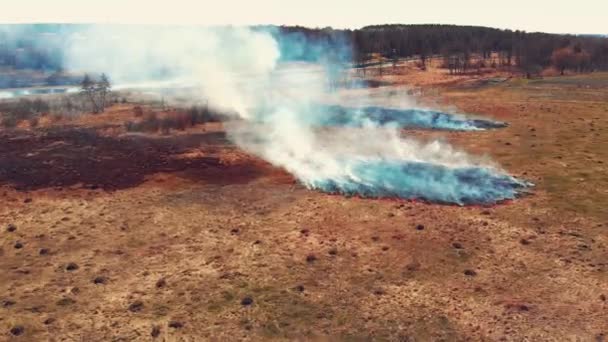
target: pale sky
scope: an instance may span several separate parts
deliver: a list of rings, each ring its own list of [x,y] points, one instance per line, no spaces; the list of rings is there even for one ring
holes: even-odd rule
[[[226,25],[279,24],[317,27],[332,26],[338,28],[357,28],[372,24],[397,23],[412,24],[431,23],[473,25],[557,33],[587,33],[608,34],[608,0],[505,0],[369,0],[365,1],[353,0],[166,0],[1,0],[0,23],[23,23],[56,22],[179,24]]]

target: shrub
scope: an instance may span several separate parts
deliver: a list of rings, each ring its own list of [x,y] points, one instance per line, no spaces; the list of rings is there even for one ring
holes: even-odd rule
[[[136,131],[137,127],[137,126],[134,122],[130,121],[128,121],[124,123],[125,127],[125,129],[127,132],[131,132]]]
[[[32,104],[31,105],[32,109],[30,109],[34,112],[39,113],[45,113],[49,111],[50,110],[50,106],[48,102],[41,100],[43,99],[37,98],[39,99],[34,100]]]
[[[156,132],[159,130],[160,126],[160,122],[158,118],[157,117],[156,113],[149,113],[140,124],[140,129],[138,130],[143,131]]]
[[[189,120],[192,127],[198,123],[199,119],[199,108],[196,106],[192,106],[188,111]]]
[[[168,135],[170,132],[171,124],[171,120],[168,118],[164,118],[161,122],[160,124],[161,134]]]
[[[182,113],[178,113],[170,117],[173,123],[173,127],[177,129],[182,131],[186,129],[189,126],[193,126],[190,119],[187,114]]]
[[[13,115],[9,115],[6,115],[3,117],[1,122],[3,127],[8,128],[13,128],[17,126],[18,122],[17,118]]]
[[[33,111],[33,102],[27,99],[21,99],[15,103],[14,104],[10,110],[13,115],[19,120],[28,119],[31,115]]]
[[[57,122],[61,120],[62,118],[63,120],[63,114],[59,113],[54,113],[51,117],[52,122]]]
[[[143,116],[143,108],[140,106],[135,106],[133,109],[134,115],[135,117],[139,117]]]
[[[218,122],[223,120],[227,115],[219,112],[210,110],[207,106],[193,106],[184,112],[167,112],[164,117],[159,119],[155,112],[145,113],[140,105],[133,108],[135,116],[144,116],[140,123],[128,121],[124,124],[125,130],[129,132],[157,132],[160,130],[162,134],[169,134],[172,128],[182,131],[189,127],[208,122]]]
[[[50,110],[50,106],[49,102],[39,99],[31,100],[22,98],[17,101],[11,102],[5,102],[0,105],[0,111],[10,114],[13,118],[8,121],[13,119],[18,121],[25,120],[29,120],[33,115],[37,114],[48,113]]]
[[[32,127],[33,128],[38,126],[39,122],[39,118],[37,117],[33,117],[29,119],[29,123],[30,127]]]
[[[163,118],[160,123],[160,128],[164,134],[168,134],[171,129],[175,129],[183,131],[190,125],[190,118],[188,115],[181,113],[172,113]]]
[[[197,124],[203,124],[209,122],[218,122],[223,121],[224,117],[226,117],[226,113],[221,113],[217,111],[212,110],[207,106],[193,106],[188,110],[187,114],[189,117],[190,124],[193,126]]]

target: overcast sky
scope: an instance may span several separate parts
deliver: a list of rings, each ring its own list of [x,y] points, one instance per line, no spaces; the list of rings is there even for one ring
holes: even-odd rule
[[[223,25],[278,24],[318,27],[331,26],[339,28],[358,28],[365,25],[391,23],[406,23],[410,24],[429,23],[472,25],[558,33],[589,33],[608,34],[608,0],[579,0],[573,1],[555,0],[383,0],[213,0],[62,0],[2,0],[3,5],[0,11],[0,23],[65,22],[183,24]]]

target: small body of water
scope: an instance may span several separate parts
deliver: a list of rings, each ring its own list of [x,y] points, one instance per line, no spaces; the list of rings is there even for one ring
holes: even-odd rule
[[[42,87],[22,88],[4,89],[0,89],[0,99],[9,99],[29,96],[33,96],[53,94],[62,94],[73,93],[77,92],[79,88],[75,86],[58,86],[56,87]]]
[[[52,86],[36,87],[22,88],[0,89],[0,100],[5,99],[11,99],[23,97],[34,96],[58,94],[67,94],[79,92],[80,86],[73,86]],[[159,91],[174,89],[181,89],[193,87],[197,84],[181,80],[167,80],[165,81],[154,81],[127,83],[118,83],[112,85],[112,90],[134,90]]]

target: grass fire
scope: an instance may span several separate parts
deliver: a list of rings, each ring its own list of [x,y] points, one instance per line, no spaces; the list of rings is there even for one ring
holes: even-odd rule
[[[608,335],[605,316],[608,308],[608,177],[608,39],[602,34],[579,34],[603,17],[575,20],[582,7],[605,13],[597,6],[535,6],[508,3],[496,15],[481,5],[421,3],[414,7],[382,0],[374,6],[309,2],[305,6],[258,2],[219,4],[201,10],[188,0],[162,5],[137,0],[116,4],[57,0],[46,4],[5,6],[0,16],[0,323],[1,341],[532,341],[564,340],[603,341]],[[2,24],[5,13],[23,7],[47,15],[29,24]],[[421,24],[353,25],[348,22],[419,22],[434,18],[480,26]],[[570,19],[554,24],[549,7]],[[485,27],[490,16],[504,30]],[[55,22],[104,22],[99,24],[41,24]],[[169,21],[174,11],[182,11],[182,19]],[[207,17],[196,26],[185,19]],[[574,34],[537,33],[568,30]],[[161,7],[162,18],[150,16]]]

